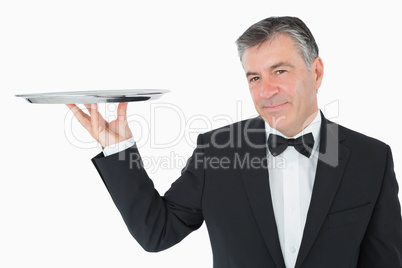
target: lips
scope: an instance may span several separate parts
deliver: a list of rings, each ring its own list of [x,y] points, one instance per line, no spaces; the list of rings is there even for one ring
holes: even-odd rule
[[[286,102],[284,102],[282,103],[273,104],[269,105],[265,105],[264,108],[265,109],[273,110],[282,108],[283,107],[288,103]]]

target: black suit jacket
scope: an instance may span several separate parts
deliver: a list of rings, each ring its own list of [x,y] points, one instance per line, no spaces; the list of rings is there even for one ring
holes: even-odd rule
[[[159,251],[170,247],[201,226],[205,220],[212,245],[214,268],[256,268],[285,267],[279,242],[270,193],[266,156],[266,137],[263,119],[257,117],[203,134],[198,136],[198,145],[180,177],[163,196],[159,195],[141,164],[141,159],[138,150],[134,147],[118,154],[106,157],[100,154],[93,161],[131,233],[146,251]],[[321,128],[320,154],[312,196],[297,262],[295,267],[323,268],[372,267],[402,267],[402,233],[401,210],[398,198],[398,187],[393,168],[393,162],[390,148],[383,143],[330,122],[323,117]]]

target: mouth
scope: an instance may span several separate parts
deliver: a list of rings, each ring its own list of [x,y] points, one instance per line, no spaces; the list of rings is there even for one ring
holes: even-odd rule
[[[288,103],[286,102],[282,103],[280,103],[269,105],[267,105],[263,106],[263,109],[269,111],[274,112],[272,111],[277,111],[285,107]]]

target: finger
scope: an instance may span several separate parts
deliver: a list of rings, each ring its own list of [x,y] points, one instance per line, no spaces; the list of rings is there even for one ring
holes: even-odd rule
[[[71,110],[73,114],[82,126],[86,129],[91,133],[91,122],[90,117],[77,106],[74,104],[67,104],[66,106]]]
[[[93,129],[96,130],[97,133],[99,133],[105,129],[109,128],[109,124],[98,111],[98,105],[95,103],[91,104],[89,104],[87,105],[89,109],[88,109],[90,113],[91,117],[91,124]]]
[[[91,108],[91,104],[84,104],[84,106],[87,108],[88,112]]]
[[[83,104],[87,109],[90,116],[89,121],[91,121],[93,116],[97,116],[96,121],[97,121],[99,126],[104,128],[108,128],[109,126],[109,124],[102,116],[98,111],[98,105],[95,103],[85,103],[87,104]],[[92,122],[89,123],[92,125]]]
[[[100,118],[99,115],[98,108],[96,103],[91,103],[93,104],[89,104],[85,105],[88,109],[90,113],[91,117],[91,123],[93,130],[97,133],[99,133],[100,124],[99,119]]]
[[[117,111],[117,115],[119,120],[122,121],[126,121],[127,119],[127,110],[128,102],[122,102],[124,103],[119,103]]]

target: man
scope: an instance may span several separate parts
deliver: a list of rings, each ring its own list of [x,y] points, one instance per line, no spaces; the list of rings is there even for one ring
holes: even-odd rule
[[[393,169],[391,150],[386,144],[330,122],[318,111],[317,94],[324,74],[323,63],[318,54],[318,48],[310,31],[302,21],[293,17],[270,17],[251,26],[237,41],[240,58],[244,68],[255,107],[260,116],[199,135],[196,148],[181,176],[163,196],[159,195],[141,164],[141,159],[126,121],[126,103],[119,104],[117,121],[106,123],[96,110],[96,105],[87,106],[90,116],[73,105],[69,105],[80,122],[105,149],[103,154],[96,156],[93,161],[131,233],[146,251],[160,251],[172,246],[206,222],[212,246],[214,267],[310,267],[402,267],[402,225],[397,183]],[[115,153],[112,148],[119,148]]]

